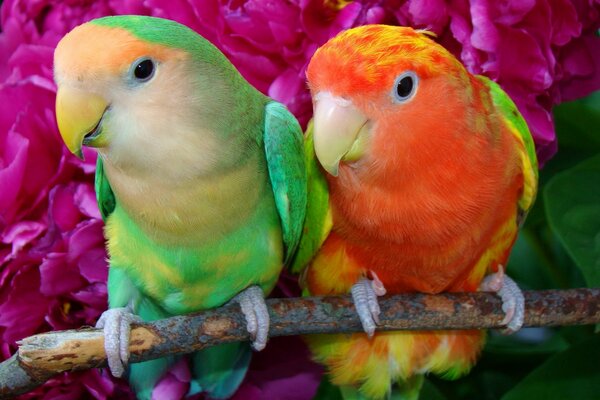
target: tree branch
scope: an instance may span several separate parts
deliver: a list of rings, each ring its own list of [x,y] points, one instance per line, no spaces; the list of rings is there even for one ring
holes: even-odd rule
[[[40,334],[23,339],[17,352],[11,358],[0,363],[0,398],[7,398],[32,390],[60,372],[83,370],[106,366],[102,331],[94,328],[84,328],[79,330],[57,331]],[[381,312],[379,330],[420,330],[500,328],[504,316],[501,300],[493,293],[476,292],[472,293],[451,293],[435,295],[407,294],[384,297],[380,299]],[[220,308],[200,313],[174,317],[149,323],[133,325],[130,344],[130,362],[134,363],[170,355],[188,353],[221,343],[250,340],[238,305],[228,305]],[[362,329],[350,296],[268,299],[271,320],[270,337],[324,333],[361,332]],[[526,304],[525,326],[547,326],[578,325],[600,323],[600,289],[572,289],[559,291],[553,290],[524,292]]]

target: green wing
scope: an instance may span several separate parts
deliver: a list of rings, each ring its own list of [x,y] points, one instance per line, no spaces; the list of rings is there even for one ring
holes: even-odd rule
[[[291,266],[291,271],[295,273],[299,273],[304,269],[314,256],[324,242],[332,228],[332,220],[331,211],[329,206],[328,185],[317,160],[315,156],[313,142],[313,126],[311,121],[307,128],[304,151],[307,174],[308,193],[306,218],[304,224],[303,231],[298,250]]]
[[[497,109],[501,112],[508,127],[514,137],[520,145],[521,165],[524,181],[524,185],[523,192],[518,202],[519,210],[519,224],[523,221],[526,215],[534,203],[537,191],[538,179],[538,166],[534,142],[526,122],[518,110],[515,104],[497,83],[483,76],[477,76],[485,85],[489,87],[492,100]]]
[[[304,162],[302,155],[302,130],[294,117],[281,103],[271,102],[266,107],[264,142],[267,164],[277,210],[282,223],[283,240],[286,247],[285,263],[289,263],[299,243],[306,211],[306,174]]]
[[[103,169],[103,164],[100,156],[98,156],[97,161],[95,180],[95,188],[97,200],[102,218],[105,221],[114,210],[115,206],[115,196],[105,175]]]

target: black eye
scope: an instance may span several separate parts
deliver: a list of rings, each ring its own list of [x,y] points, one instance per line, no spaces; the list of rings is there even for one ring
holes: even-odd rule
[[[409,71],[402,74],[396,78],[394,87],[393,91],[393,95],[394,99],[398,102],[403,102],[409,99],[413,96],[416,91],[417,86],[418,82],[418,77],[413,71]]]
[[[409,96],[411,93],[414,86],[413,79],[411,76],[406,76],[399,81],[396,88],[397,93],[400,98],[404,98]]]
[[[138,60],[134,65],[133,70],[133,74],[136,79],[140,81],[146,81],[150,79],[154,74],[155,66],[153,61],[149,59]]]

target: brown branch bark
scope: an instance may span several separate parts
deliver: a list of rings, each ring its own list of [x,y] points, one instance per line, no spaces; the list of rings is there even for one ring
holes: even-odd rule
[[[23,339],[17,352],[11,358],[0,363],[0,398],[7,398],[29,391],[61,372],[82,370],[106,366],[102,331],[94,328],[85,328],[77,330],[48,332]],[[389,296],[380,299],[381,312],[379,330],[424,330],[490,328],[500,328],[504,316],[501,301],[494,293],[453,293],[436,295],[412,294]],[[221,343],[249,340],[249,336],[245,328],[245,321],[237,304],[196,314],[174,317],[149,323],[134,325],[130,341],[131,363],[139,362],[169,355],[188,353]],[[360,332],[362,329],[349,295],[337,297],[273,299],[267,300],[271,318],[270,337],[323,333]],[[557,290],[524,292],[526,303],[525,326],[545,326],[576,325],[600,323],[600,289]]]

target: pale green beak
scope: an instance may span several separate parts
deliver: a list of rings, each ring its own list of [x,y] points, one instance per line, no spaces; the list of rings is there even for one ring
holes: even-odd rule
[[[107,101],[99,95],[92,93],[69,87],[59,87],[56,98],[56,114],[59,131],[66,145],[71,152],[82,159],[82,146],[86,136],[95,134],[104,113],[107,108]],[[93,140],[93,145],[97,147],[102,145],[101,141],[97,138]]]
[[[367,126],[368,120],[349,100],[334,96],[328,92],[318,92],[314,98],[314,147],[316,156],[325,170],[334,176],[338,175],[340,161],[354,161],[360,158],[364,153],[367,143],[369,127]]]

